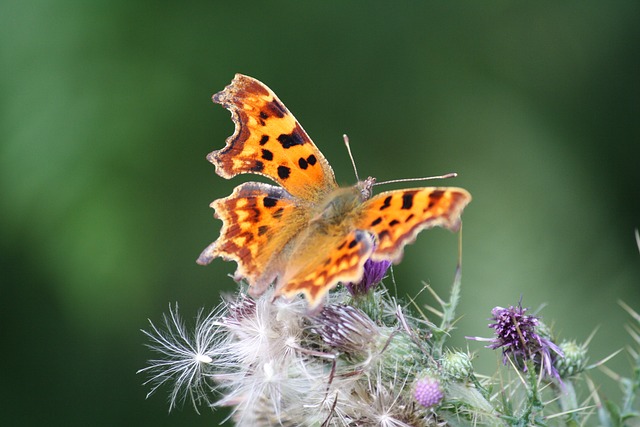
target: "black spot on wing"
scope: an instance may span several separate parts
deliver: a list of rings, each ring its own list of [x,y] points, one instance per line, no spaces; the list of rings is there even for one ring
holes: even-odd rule
[[[283,216],[284,208],[280,207],[282,208],[279,208],[275,211],[273,212],[272,217],[277,219]]]
[[[273,154],[270,150],[264,149],[262,149],[262,158],[265,160],[269,161],[273,160]]]
[[[414,215],[412,212],[405,220],[405,222],[409,222],[414,216]]]
[[[392,198],[391,194],[384,199],[383,204],[380,208],[380,210],[383,210],[389,207],[390,207],[390,203],[392,199]]]
[[[263,205],[268,208],[275,207],[278,201],[277,199],[270,197],[265,197],[263,200]]]
[[[269,136],[267,135],[263,135],[260,140],[259,143],[261,146],[266,144],[268,142],[269,138]]]
[[[414,195],[417,193],[414,191],[407,191],[402,194],[402,209],[411,209],[413,205],[413,201]]]
[[[315,156],[312,154],[308,156],[306,160],[308,164],[312,166],[316,164],[317,160]]]
[[[304,158],[299,158],[298,163],[298,164],[301,169],[306,170],[309,164],[308,163]]]
[[[400,223],[399,222],[399,221],[395,219],[393,219],[393,220],[389,222],[389,226],[394,226]]]
[[[354,238],[348,244],[348,248],[351,249],[358,245],[365,237],[367,235],[365,231],[360,230],[356,230]],[[342,247],[344,246],[344,242],[341,246]]]
[[[259,114],[260,118],[264,120],[266,120],[269,116],[268,114],[263,111],[262,110]]]
[[[258,235],[261,236],[267,232],[269,228],[269,227],[265,225],[262,225],[258,227]]]
[[[278,136],[278,140],[284,149],[287,149],[297,145],[301,145],[305,143],[304,138],[300,132],[297,128],[289,134],[282,134]]]
[[[372,227],[377,225],[382,222],[382,217],[379,217],[377,218],[373,221],[372,222],[370,225],[371,227],[372,225]]]
[[[278,166],[277,171],[278,175],[281,179],[285,180],[290,176],[291,170],[289,167],[280,165],[282,166]]]

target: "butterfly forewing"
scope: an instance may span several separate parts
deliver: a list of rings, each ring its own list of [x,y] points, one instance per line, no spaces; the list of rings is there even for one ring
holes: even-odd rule
[[[365,202],[361,208],[361,214],[357,227],[367,230],[372,233],[377,243],[372,259],[377,260],[386,259],[396,262],[401,258],[404,246],[413,241],[418,233],[425,228],[441,227],[456,231],[459,226],[462,211],[472,198],[467,191],[461,188],[447,187],[440,188],[432,187],[391,191],[382,193]]]
[[[216,167],[217,174],[229,178],[241,173],[254,173],[266,176],[283,186],[291,195],[308,200],[315,200],[318,193],[337,187],[331,167],[292,114],[268,87],[255,79],[243,75],[237,74],[231,83],[222,91],[213,96],[213,101],[222,105],[231,111],[235,127],[235,133],[228,138],[223,149],[210,153],[208,158]]]

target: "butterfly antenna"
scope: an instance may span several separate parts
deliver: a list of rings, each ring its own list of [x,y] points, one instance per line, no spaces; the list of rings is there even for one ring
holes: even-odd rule
[[[412,178],[398,179],[386,181],[376,182],[371,185],[376,185],[407,182],[424,181],[438,179],[445,179],[450,178],[457,177],[458,174],[454,172],[455,173],[449,173],[442,175],[427,177]]]
[[[343,136],[344,143],[347,149],[349,156],[351,160],[354,171],[356,178],[356,179],[359,183],[360,181],[358,174],[357,169],[352,152],[351,150],[348,136],[344,133]]]

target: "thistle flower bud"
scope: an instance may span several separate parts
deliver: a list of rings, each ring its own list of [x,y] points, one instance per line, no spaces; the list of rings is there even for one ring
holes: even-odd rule
[[[428,376],[416,381],[414,389],[414,399],[421,405],[427,408],[438,405],[442,400],[444,396],[440,383],[437,379]]]
[[[390,328],[386,328],[380,331],[383,338],[379,347],[380,351],[380,361],[383,378],[396,380],[398,378],[413,378],[416,373],[424,369],[428,364],[423,346],[419,346],[410,335],[402,331]],[[423,343],[425,348],[427,344]]]
[[[554,362],[555,367],[561,378],[567,378],[579,374],[586,368],[587,360],[587,347],[583,344],[578,344],[574,341],[562,341],[559,346],[564,355],[564,358],[557,358]]]
[[[473,373],[473,369],[470,356],[466,353],[458,351],[446,351],[441,360],[442,368],[444,374],[454,379],[462,381],[468,378]]]

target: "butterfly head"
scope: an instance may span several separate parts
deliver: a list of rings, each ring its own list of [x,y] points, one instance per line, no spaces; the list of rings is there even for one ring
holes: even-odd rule
[[[358,182],[357,187],[360,192],[362,200],[363,201],[365,201],[369,199],[372,195],[372,188],[376,181],[376,178],[369,176],[368,178],[363,181]]]

